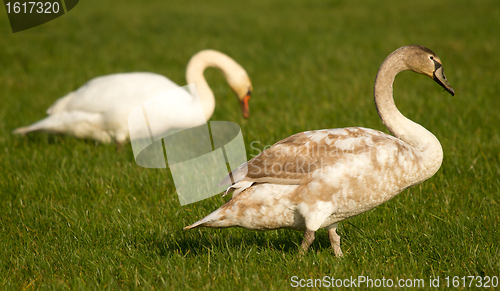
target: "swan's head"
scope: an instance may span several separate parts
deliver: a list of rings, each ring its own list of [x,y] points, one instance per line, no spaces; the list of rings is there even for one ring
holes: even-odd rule
[[[226,61],[219,63],[219,67],[223,73],[226,79],[228,84],[239,100],[242,113],[245,118],[249,118],[249,102],[253,90],[251,81],[245,69],[240,65],[232,59],[224,55],[226,58],[222,59]]]
[[[229,85],[233,91],[237,96],[239,100],[242,113],[245,118],[249,118],[249,101],[251,97],[252,91],[253,90],[251,82],[245,70],[241,67],[242,71],[238,74],[234,74],[227,76],[227,80]]]
[[[232,90],[238,97],[243,115],[245,118],[249,118],[249,101],[252,91],[252,85],[246,70],[230,57],[216,50],[207,49],[199,52],[192,57],[187,65],[186,76],[188,84],[195,83],[199,86],[201,84],[206,84],[208,91],[213,94],[209,88],[203,75],[203,71],[208,67],[214,67],[220,69],[222,72]]]
[[[443,71],[443,67],[442,63],[440,59],[434,52],[427,48],[423,46],[417,45],[406,46],[400,49],[408,50],[408,53],[406,55],[405,62],[408,68],[409,69],[418,73],[426,75],[433,79],[435,81],[453,96],[455,93],[453,89],[450,85]]]

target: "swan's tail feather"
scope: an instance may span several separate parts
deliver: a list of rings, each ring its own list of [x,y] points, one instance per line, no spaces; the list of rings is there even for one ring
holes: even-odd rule
[[[184,227],[184,230],[192,229],[198,227],[211,227],[215,228],[220,227],[227,227],[227,226],[224,220],[221,220],[222,216],[220,214],[220,209],[217,210],[208,215],[204,218],[188,226]]]
[[[54,122],[58,118],[54,118],[50,116],[27,126],[18,128],[13,131],[14,134],[21,134],[23,135],[28,133],[42,130],[44,131],[53,132],[57,132],[57,130],[52,130],[54,126]]]
[[[204,223],[203,219],[201,220],[200,220],[196,222],[195,223],[190,225],[183,228],[185,230],[192,229],[197,227],[202,226],[203,222]]]
[[[46,113],[51,116],[45,118],[28,126],[18,128],[13,131],[13,134],[18,134],[23,135],[32,132],[42,130],[51,130],[55,125],[55,131],[57,131],[57,121],[62,117],[66,117],[66,115],[62,114],[59,116],[52,115],[55,113],[64,112],[67,105],[72,99],[75,95],[75,92],[70,92],[65,96],[60,98],[52,105],[47,109]]]
[[[23,135],[32,132],[37,131],[43,129],[39,127],[34,125],[30,125],[28,126],[17,128],[13,131],[13,134],[18,134]]]
[[[42,131],[55,134],[62,133],[68,133],[77,136],[85,136],[89,131],[94,132],[98,132],[98,130],[102,125],[102,117],[100,113],[96,113],[80,111],[72,111],[68,112],[63,112],[51,115],[28,126],[19,128],[13,131],[14,134],[24,134],[35,131]]]

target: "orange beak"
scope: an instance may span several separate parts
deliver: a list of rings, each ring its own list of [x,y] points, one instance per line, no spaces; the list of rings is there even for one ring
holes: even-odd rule
[[[249,95],[251,94],[247,94],[240,102],[240,104],[243,116],[245,117],[243,118],[249,118],[249,107],[248,102],[251,96]]]

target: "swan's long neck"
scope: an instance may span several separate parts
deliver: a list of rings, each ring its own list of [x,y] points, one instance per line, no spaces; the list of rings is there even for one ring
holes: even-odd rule
[[[440,167],[443,157],[443,153],[441,145],[436,137],[422,126],[405,117],[396,107],[393,97],[393,83],[396,75],[401,72],[409,69],[406,65],[404,60],[405,56],[404,51],[398,50],[388,56],[381,66],[377,74],[374,89],[375,103],[380,117],[385,125],[393,135],[408,144],[412,146],[422,154],[421,158],[432,174]]]
[[[229,82],[230,75],[235,71],[244,71],[244,69],[232,59],[222,53],[212,50],[204,50],[194,55],[190,60],[187,66],[186,73],[186,79],[188,84],[195,83],[207,122],[210,119],[214,112],[215,108],[215,100],[213,92],[210,88],[204,76],[204,70],[209,67],[214,67],[220,69],[228,82]]]

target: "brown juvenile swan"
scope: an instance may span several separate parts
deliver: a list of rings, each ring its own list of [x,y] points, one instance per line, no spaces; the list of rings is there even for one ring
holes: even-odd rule
[[[359,127],[320,130],[298,133],[280,141],[233,172],[236,183],[227,189],[234,192],[232,199],[208,216],[185,228],[190,229],[200,226],[218,228],[237,226],[257,230],[267,230],[285,228],[305,231],[302,247],[306,252],[314,239],[314,232],[321,228],[327,228],[332,248],[337,256],[341,256],[340,237],[336,232],[338,222],[365,212],[389,200],[407,188],[420,183],[433,176],[442,165],[443,151],[437,138],[423,127],[403,116],[396,107],[393,98],[393,81],[399,72],[409,70],[429,76],[453,96],[454,92],[444,75],[441,61],[437,55],[424,46],[412,45],[399,48],[388,56],[382,64],[377,74],[374,87],[375,104],[382,121],[394,136],[376,130]],[[242,169],[248,165],[247,175]],[[230,181],[228,176],[223,183]]]

